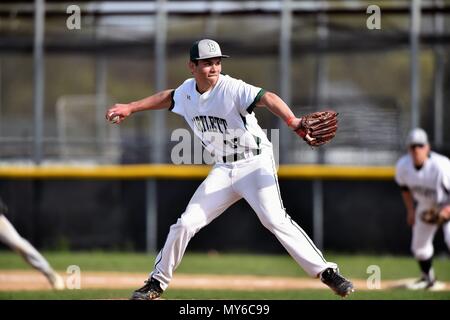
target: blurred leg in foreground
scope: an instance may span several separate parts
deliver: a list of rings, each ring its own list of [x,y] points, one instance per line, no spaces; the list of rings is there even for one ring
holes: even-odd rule
[[[7,212],[7,208],[0,198],[0,241],[11,248],[13,250],[17,252],[33,267],[43,273],[50,283],[53,289],[57,290],[61,290],[65,288],[64,281],[62,277],[56,273],[47,261],[27,240],[20,236],[13,226],[9,221],[4,214]]]

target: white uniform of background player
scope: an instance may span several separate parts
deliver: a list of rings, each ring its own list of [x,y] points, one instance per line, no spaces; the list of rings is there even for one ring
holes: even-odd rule
[[[194,44],[191,49],[189,66],[194,77],[187,80],[175,90],[167,90],[140,101],[124,105],[116,105],[107,111],[107,118],[118,123],[133,112],[151,109],[167,108],[184,117],[195,134],[215,159],[216,163],[207,177],[198,188],[178,221],[172,225],[164,246],[157,256],[154,268],[146,285],[134,293],[133,299],[155,299],[167,288],[191,238],[202,228],[211,222],[239,199],[244,198],[256,213],[262,224],[271,231],[300,266],[312,277],[318,277],[324,270],[328,269],[328,285],[343,297],[353,290],[351,283],[339,275],[336,264],[326,261],[322,254],[302,229],[286,212],[281,199],[271,142],[267,138],[257,122],[252,109],[257,106],[265,106],[286,121],[295,117],[287,105],[276,95],[221,73],[221,58],[229,57],[222,55],[219,45],[215,41],[204,39]],[[154,294],[154,286],[161,289],[159,293]],[[300,120],[296,118],[292,126],[296,126]]]
[[[415,283],[409,286],[412,289],[430,289],[437,288],[438,284],[436,280],[432,266],[432,258],[434,253],[433,242],[434,237],[439,225],[426,223],[420,219],[421,212],[436,206],[445,206],[446,214],[450,214],[450,160],[446,157],[435,152],[431,152],[426,132],[423,129],[417,128],[410,132],[407,142],[409,153],[399,159],[396,166],[396,181],[401,188],[404,202],[407,209],[408,217],[408,223],[412,228],[412,240],[411,249],[422,270],[422,277]],[[446,222],[443,226],[445,241],[450,250],[450,223]]]
[[[63,278],[54,271],[47,261],[27,240],[20,236],[13,226],[4,215],[7,211],[6,206],[0,198],[0,241],[18,253],[33,267],[45,275],[53,288],[57,290],[65,289],[65,287]]]

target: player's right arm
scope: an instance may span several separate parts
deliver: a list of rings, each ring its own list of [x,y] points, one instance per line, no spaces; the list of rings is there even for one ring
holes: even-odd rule
[[[166,109],[170,108],[173,102],[173,89],[169,89],[157,93],[143,99],[126,104],[116,104],[108,109],[106,113],[106,119],[112,122],[115,117],[119,117],[113,123],[120,123],[126,118],[132,114],[140,111],[151,110]]]
[[[403,201],[405,205],[407,212],[407,223],[409,226],[413,226],[415,222],[415,217],[414,200],[410,190],[405,187],[403,187],[401,192]]]
[[[405,167],[409,165],[408,163],[409,159],[407,156],[404,156],[398,160],[396,164],[395,175],[395,180],[400,188],[403,201],[407,211],[407,223],[409,226],[413,226],[415,222],[415,214],[414,199],[406,181],[407,171],[405,171]]]

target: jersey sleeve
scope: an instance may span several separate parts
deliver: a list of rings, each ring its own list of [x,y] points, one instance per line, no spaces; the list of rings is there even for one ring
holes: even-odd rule
[[[239,111],[243,115],[250,114],[256,106],[256,104],[261,98],[264,95],[265,91],[264,89],[248,84],[241,80],[237,80],[236,87],[237,85],[236,94],[236,101]]]
[[[186,96],[186,91],[189,86],[189,85],[192,80],[193,79],[187,79],[186,81],[172,92],[172,103],[170,109],[169,107],[169,111],[171,111],[184,117],[185,116],[185,112],[184,108],[183,99],[181,99],[181,97]]]
[[[171,111],[182,116],[184,116],[185,115],[183,106],[180,100],[180,88],[178,88],[173,91],[172,92],[172,104],[170,108],[168,109]]]
[[[437,202],[440,204],[450,204],[450,162],[448,162],[443,166],[442,166],[437,180],[437,184],[436,188],[437,192]]]
[[[401,158],[397,163],[396,165],[395,172],[395,180],[397,184],[398,184],[400,188],[407,188],[407,187],[404,175],[404,169],[402,164],[403,162]]]

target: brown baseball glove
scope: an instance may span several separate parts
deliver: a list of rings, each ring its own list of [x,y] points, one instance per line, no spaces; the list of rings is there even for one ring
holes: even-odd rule
[[[337,112],[330,110],[325,111],[321,111],[308,114],[300,118],[301,120],[299,126],[294,131],[309,145],[314,147],[323,145],[331,140],[336,134],[338,126],[337,124],[338,120],[337,118],[338,114]]]
[[[420,216],[421,220],[429,224],[434,224],[441,225],[450,220],[444,216],[443,209],[440,207],[434,207],[429,209],[422,212]]]

